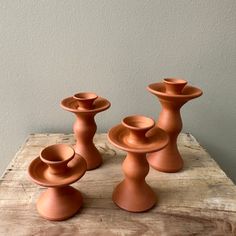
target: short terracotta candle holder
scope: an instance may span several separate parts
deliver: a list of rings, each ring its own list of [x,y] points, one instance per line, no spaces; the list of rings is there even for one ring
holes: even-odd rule
[[[87,164],[87,169],[90,170],[97,168],[102,164],[102,158],[99,152],[95,146],[93,142],[93,138],[96,132],[97,128],[94,118],[96,114],[105,110],[110,107],[110,102],[102,97],[98,97],[96,94],[88,92],[84,92],[82,93],[78,93],[71,97],[62,100],[61,104],[62,108],[68,111],[73,112],[76,116],[76,120],[73,127],[74,132],[76,139],[75,152],[80,155],[86,160]]]
[[[38,200],[36,205],[38,211],[41,216],[49,220],[55,221],[64,220],[71,217],[78,212],[82,205],[83,200],[80,192],[74,188],[69,185],[75,182],[81,178],[86,171],[86,164],[85,160],[81,157],[77,157],[76,163],[75,161],[71,167],[70,164],[73,159],[75,155],[74,149],[68,145],[62,144],[54,144],[56,145],[49,146],[42,150],[40,156],[33,160],[30,165],[28,169],[28,173],[31,178],[35,183],[48,188],[46,191],[41,194]]]
[[[157,152],[149,154],[147,159],[150,165],[155,169],[164,172],[176,172],[182,169],[183,165],[183,160],[178,150],[177,145],[177,138],[182,129],[182,121],[181,117],[180,110],[183,105],[190,100],[198,97],[202,95],[202,91],[196,87],[188,86],[186,81],[182,79],[166,78],[162,82],[158,83],[150,84],[147,89],[153,94],[157,96],[162,106],[162,109],[158,119],[157,126],[161,128],[167,132],[170,138],[169,144],[163,149]]]
[[[168,136],[164,131],[157,127],[153,128],[155,124],[152,119],[142,116],[135,115],[123,119],[122,123],[114,127],[109,131],[108,136],[109,141],[115,146],[123,150],[127,151],[127,156],[123,163],[123,170],[126,178],[115,188],[112,198],[115,204],[116,204],[123,209],[132,212],[143,212],[153,207],[157,200],[154,192],[146,182],[145,179],[149,171],[149,165],[146,159],[146,153],[147,153],[159,150],[165,147],[168,142]]]

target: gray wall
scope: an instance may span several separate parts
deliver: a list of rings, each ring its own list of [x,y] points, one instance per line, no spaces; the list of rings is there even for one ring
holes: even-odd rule
[[[191,132],[210,153],[232,179],[236,180],[236,144],[236,131],[235,127],[236,115],[236,77],[236,0],[195,0],[178,1],[174,0],[150,1],[112,0],[88,1],[69,0],[27,1],[8,1],[0,0],[0,99],[1,103],[0,116],[0,141],[1,145],[0,170],[2,172],[29,133],[40,132],[72,132],[73,115],[59,108],[60,100],[78,91],[93,91],[109,99],[113,105],[111,109],[97,116],[99,132],[106,131],[125,116],[134,113],[139,113],[156,118],[160,110],[160,106],[154,96],[147,92],[145,87],[150,83],[159,81],[164,77],[183,77],[192,84],[203,89],[205,95],[185,105],[182,111],[185,132]]]

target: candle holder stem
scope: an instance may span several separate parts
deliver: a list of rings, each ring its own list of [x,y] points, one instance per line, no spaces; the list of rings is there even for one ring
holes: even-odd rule
[[[38,200],[36,205],[38,211],[41,216],[49,220],[58,220],[56,221],[64,220],[76,214],[81,207],[82,205],[83,200],[81,195],[79,191],[74,188],[70,186],[66,186],[64,187],[53,187],[49,188],[44,192],[41,194]]]
[[[95,146],[93,142],[93,138],[96,132],[97,128],[97,126],[94,119],[94,113],[84,113],[76,115],[76,120],[74,124],[73,129],[76,139],[75,152],[81,156],[84,157],[87,163],[87,169],[90,170],[94,169],[98,167],[102,164],[102,159],[101,155]]]
[[[145,211],[149,209],[154,206],[156,202],[156,198],[155,194],[149,185],[146,183],[145,178],[149,171],[149,165],[146,159],[146,155],[142,153],[134,153],[128,152],[127,156],[122,165],[125,176],[125,178],[116,188],[113,193],[113,200],[119,207],[128,211],[135,212],[140,212]]]

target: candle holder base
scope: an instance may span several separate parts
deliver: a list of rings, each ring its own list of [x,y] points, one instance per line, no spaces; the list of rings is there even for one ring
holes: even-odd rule
[[[81,207],[82,205],[83,200],[80,192],[72,187],[70,186],[65,186],[67,187],[57,188],[49,188],[44,192],[42,193],[37,202],[37,209],[39,213],[43,218],[54,221],[59,221],[67,219],[71,217],[77,213]]]
[[[145,182],[144,183],[133,186],[129,183],[129,184],[124,180],[116,187],[113,193],[112,199],[115,204],[122,209],[132,212],[142,212],[146,211],[150,209],[156,204],[157,200],[157,198],[154,192],[149,185]]]
[[[160,151],[148,154],[147,157],[148,162],[152,168],[162,172],[172,173],[180,171],[183,167],[183,165],[184,163],[182,158],[178,151],[173,153],[173,150],[166,148],[165,148],[161,150]]]

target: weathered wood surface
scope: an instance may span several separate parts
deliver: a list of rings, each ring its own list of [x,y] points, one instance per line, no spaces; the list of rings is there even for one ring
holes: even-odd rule
[[[123,178],[121,166],[125,153],[115,148],[107,141],[106,134],[95,135],[95,144],[103,155],[104,163],[99,169],[87,172],[81,180],[73,185],[81,191],[84,197],[84,207],[75,217],[63,222],[51,222],[41,218],[36,211],[35,202],[43,188],[31,182],[27,174],[27,168],[31,160],[35,158],[43,147],[56,143],[65,143],[74,144],[73,134],[35,134],[30,136],[12,161],[1,179],[0,186],[0,235],[90,235],[191,235],[236,235],[236,187],[215,162],[190,134],[183,134],[179,136],[178,144],[185,163],[184,169],[180,172],[170,174],[158,172],[150,168],[147,181],[154,189],[158,198],[158,204],[151,210],[145,213],[129,213],[122,210],[113,204],[111,197],[114,186]]]

